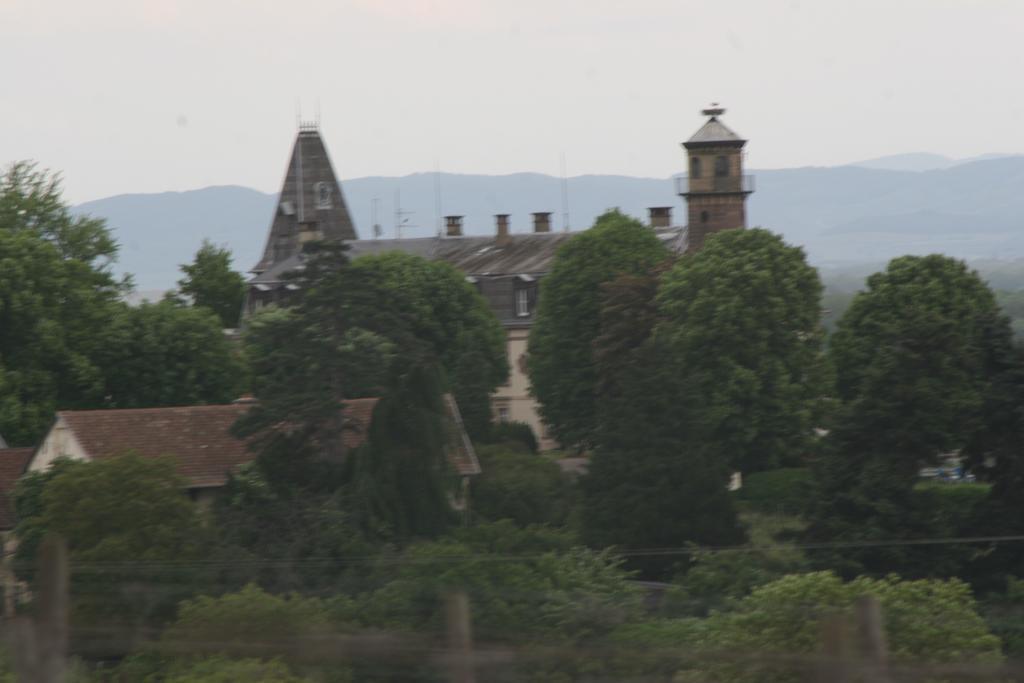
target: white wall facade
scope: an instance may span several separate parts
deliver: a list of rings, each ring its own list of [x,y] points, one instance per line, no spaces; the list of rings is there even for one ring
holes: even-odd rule
[[[507,328],[506,352],[510,368],[509,380],[507,384],[498,388],[492,399],[493,414],[496,421],[511,421],[522,422],[530,425],[538,439],[541,450],[549,450],[559,446],[550,436],[546,427],[540,417],[536,400],[530,394],[530,384],[526,366],[526,358],[529,332],[529,328]]]
[[[31,460],[28,467],[28,471],[40,471],[48,469],[54,460],[63,457],[79,460],[89,460],[88,455],[62,417],[58,417],[56,421],[42,441]]]

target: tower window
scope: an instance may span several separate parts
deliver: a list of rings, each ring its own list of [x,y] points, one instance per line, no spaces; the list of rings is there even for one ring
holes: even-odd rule
[[[691,171],[690,176],[693,178],[699,178],[701,175],[701,161],[699,157],[691,157]]]
[[[330,209],[332,205],[331,189],[328,183],[322,182],[317,182],[314,187],[317,205],[317,209]]]
[[[701,212],[700,217],[702,223],[707,223],[709,219],[709,212],[705,210]]]
[[[725,156],[718,156],[715,160],[715,177],[724,177],[729,175],[728,160]]]

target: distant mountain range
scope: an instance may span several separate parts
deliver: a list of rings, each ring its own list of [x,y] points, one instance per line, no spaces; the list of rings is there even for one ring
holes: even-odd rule
[[[789,242],[802,245],[818,266],[845,267],[855,263],[880,262],[905,253],[944,253],[967,259],[1024,259],[1024,156],[1002,156],[972,161],[954,161],[935,155],[902,155],[840,167],[750,171],[756,176],[757,190],[749,199],[749,222],[783,234]],[[119,269],[134,274],[139,290],[171,288],[180,275],[177,266],[190,260],[204,238],[232,248],[237,268],[245,270],[254,265],[262,249],[277,197],[243,187],[221,186],[185,192],[121,195],[80,204],[75,211],[106,218],[121,246]],[[373,238],[375,221],[385,237],[395,236],[396,210],[400,202],[403,237],[434,235],[439,193],[442,213],[464,215],[467,234],[484,234],[493,230],[493,213],[512,213],[512,231],[529,231],[531,211],[552,211],[556,229],[563,227],[561,179],[532,172],[494,176],[420,173],[398,178],[369,177],[344,180],[341,185],[361,239]],[[645,220],[647,206],[674,206],[675,223],[685,222],[685,210],[671,179],[589,175],[569,178],[566,184],[570,226],[577,230],[591,225],[595,217],[612,206]],[[884,165],[909,167],[933,165],[927,170],[892,170]]]
[[[941,170],[968,163],[1018,156],[1010,154],[986,154],[972,157],[957,159],[941,155],[929,153],[909,153],[882,157],[854,163],[849,165],[882,170],[909,171],[918,172],[932,170]]]

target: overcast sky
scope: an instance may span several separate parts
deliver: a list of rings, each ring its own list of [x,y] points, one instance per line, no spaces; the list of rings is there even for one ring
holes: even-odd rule
[[[700,109],[714,99],[729,108],[724,121],[748,140],[748,167],[765,168],[838,164],[895,153],[925,151],[960,157],[992,152],[1024,152],[1024,38],[1024,2],[1018,0],[45,0],[0,0],[0,164],[27,158],[64,173],[67,198],[76,202],[120,193],[191,189],[216,184],[237,184],[269,191],[278,188],[294,135],[297,99],[306,118],[313,118],[319,101],[322,131],[341,178],[429,171],[496,173],[534,171],[558,174],[563,151],[569,174],[608,173],[663,177],[683,169],[680,143],[701,125]]]

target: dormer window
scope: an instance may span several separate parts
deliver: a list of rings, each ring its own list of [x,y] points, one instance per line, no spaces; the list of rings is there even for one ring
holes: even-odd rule
[[[330,184],[323,182],[319,182],[315,184],[314,188],[316,199],[318,209],[328,209],[332,208],[332,194]]]
[[[515,290],[515,309],[517,317],[525,317],[530,315],[529,298],[529,293],[527,288],[520,288]]]

